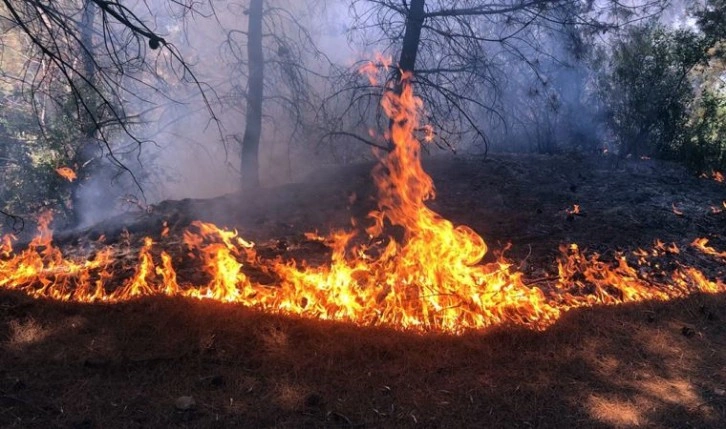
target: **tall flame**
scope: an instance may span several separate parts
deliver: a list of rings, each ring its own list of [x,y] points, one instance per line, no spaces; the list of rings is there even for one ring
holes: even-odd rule
[[[107,245],[80,262],[65,256],[52,243],[48,215],[41,218],[38,235],[24,251],[14,252],[11,235],[0,240],[0,288],[24,291],[32,296],[79,302],[116,302],[152,295],[165,295],[233,302],[272,312],[346,321],[362,325],[383,324],[405,329],[434,330],[456,333],[501,323],[516,323],[536,328],[547,327],[569,308],[646,300],[666,300],[698,291],[712,293],[726,291],[723,280],[713,281],[696,268],[674,262],[676,268],[666,273],[657,262],[660,258],[677,258],[681,250],[674,244],[655,243],[652,249],[617,255],[614,262],[605,262],[598,254],[584,254],[577,245],[562,246],[558,264],[559,273],[544,289],[526,284],[509,262],[500,257],[496,263],[481,263],[488,250],[483,238],[466,225],[455,226],[424,204],[436,195],[432,178],[423,170],[420,160],[421,144],[415,137],[422,103],[413,93],[409,75],[404,74],[398,85],[387,90],[381,104],[391,120],[391,153],[379,154],[379,163],[372,172],[378,191],[378,208],[369,214],[371,225],[365,230],[366,238],[358,231],[336,231],[325,237],[310,234],[307,238],[323,241],[332,251],[330,263],[316,266],[303,261],[261,258],[253,244],[239,237],[237,232],[221,229],[212,224],[196,221],[183,235],[185,255],[174,257],[159,245],[146,236],[131,270],[119,264],[118,251]],[[201,278],[186,279],[178,275],[179,258],[200,268]],[[724,258],[724,254],[707,245],[707,240],[694,240],[693,247],[714,258]],[[247,274],[254,270],[270,281],[266,285]],[[169,234],[165,224],[162,239]]]

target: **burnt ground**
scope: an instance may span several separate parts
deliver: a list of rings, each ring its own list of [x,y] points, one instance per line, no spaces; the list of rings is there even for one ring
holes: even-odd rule
[[[456,337],[417,334],[263,314],[235,305],[157,298],[110,306],[36,301],[16,293],[0,294],[0,427],[114,428],[179,427],[605,427],[725,427],[726,417],[726,295],[694,295],[680,300],[572,310],[544,333],[506,326]],[[676,165],[653,161],[619,161],[603,157],[498,155],[486,160],[479,158],[430,159],[425,164],[437,183],[438,198],[430,205],[456,223],[465,223],[481,233],[494,251],[512,243],[508,256],[532,279],[553,274],[558,245],[573,242],[607,257],[617,251],[650,246],[656,238],[686,248],[695,237],[707,237],[716,249],[726,250],[726,212],[712,213],[726,198],[726,185],[701,178]],[[263,193],[161,203],[150,213],[125,215],[87,231],[59,234],[57,242],[71,250],[81,238],[104,233],[113,240],[123,226],[134,235],[158,234],[163,219],[170,223],[173,238],[194,218],[238,228],[242,236],[256,241],[261,250],[290,256],[325,259],[324,249],[306,245],[302,232],[347,227],[352,216],[361,219],[375,205],[368,164],[317,172],[302,183],[267,190]],[[692,256],[713,277],[725,277],[723,263]],[[566,212],[577,203],[582,213],[573,217]],[[179,398],[192,396],[193,405]]]

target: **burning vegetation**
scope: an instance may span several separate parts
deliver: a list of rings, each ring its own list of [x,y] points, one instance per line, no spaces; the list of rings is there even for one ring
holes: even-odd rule
[[[66,180],[70,182],[72,182],[77,179],[77,177],[76,172],[72,169],[68,167],[60,167],[56,169],[57,174],[59,175]]]
[[[384,325],[402,329],[456,333],[498,324],[520,324],[537,330],[549,326],[570,308],[678,298],[697,292],[714,293],[726,291],[724,279],[714,278],[679,258],[681,250],[676,244],[656,242],[651,248],[617,254],[613,261],[606,261],[596,253],[584,253],[577,244],[562,245],[557,262],[558,276],[527,280],[513,262],[500,255],[495,262],[482,263],[489,249],[481,236],[466,225],[455,225],[425,204],[435,196],[433,180],[424,170],[420,161],[421,145],[415,136],[420,124],[421,101],[413,94],[408,75],[403,74],[398,95],[395,87],[386,92],[382,104],[391,121],[390,133],[384,137],[392,143],[392,152],[378,154],[380,162],[372,172],[378,193],[377,208],[369,213],[369,224],[364,233],[356,229],[334,232],[324,237],[309,233],[308,240],[323,242],[332,252],[329,263],[319,264],[277,256],[268,258],[257,251],[255,244],[238,236],[237,232],[197,220],[183,233],[183,243],[172,244],[165,224],[159,243],[146,236],[135,255],[129,255],[130,246],[94,243],[86,257],[69,257],[53,244],[48,215],[42,217],[38,234],[25,249],[15,251],[12,236],[5,236],[0,247],[0,288],[22,291],[33,297],[65,301],[114,303],[154,295],[178,296],[235,303],[269,312],[348,322],[360,325]],[[705,256],[723,262],[726,253],[708,246],[708,240],[700,237],[691,245]],[[567,213],[579,215],[579,204]]]
[[[0,427],[128,428],[133,427],[505,427],[726,427],[726,177],[726,0],[622,2],[618,1],[353,0],[346,2],[238,1],[205,1],[5,0],[0,8],[2,33],[0,47],[0,347]],[[381,51],[373,63],[359,56]]]

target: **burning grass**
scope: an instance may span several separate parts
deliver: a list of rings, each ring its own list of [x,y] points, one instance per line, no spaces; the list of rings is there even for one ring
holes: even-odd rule
[[[83,246],[61,236],[56,244],[45,231],[38,236],[29,266],[37,277],[0,291],[0,427],[138,428],[155,427],[443,427],[682,427],[721,428],[726,418],[725,294],[694,293],[697,278],[686,270],[694,268],[713,284],[724,278],[724,263],[715,253],[724,252],[724,214],[712,214],[708,207],[723,200],[723,185],[664,168],[643,170],[639,164],[627,165],[628,171],[596,170],[588,160],[533,157],[498,157],[491,161],[448,160],[428,164],[440,184],[440,198],[426,203],[451,218],[485,232],[494,249],[513,241],[507,270],[518,273],[525,288],[538,288],[551,304],[565,299],[590,300],[577,308],[567,307],[542,332],[511,318],[487,329],[460,330],[453,336],[430,327],[426,333],[378,322],[361,326],[334,320],[319,321],[313,312],[300,316],[277,309],[201,296],[229,290],[208,269],[230,265],[235,275],[272,297],[285,289],[274,263],[284,263],[284,270],[329,269],[334,235],[307,234],[306,215],[313,225],[325,224],[311,215],[340,217],[342,225],[352,214],[334,203],[349,193],[348,180],[320,179],[327,187],[316,184],[271,192],[300,212],[271,220],[269,213],[281,212],[271,199],[243,216],[227,207],[250,207],[234,196],[220,201],[199,201],[200,206],[227,204],[218,212],[251,219],[239,229],[257,234],[255,246],[207,220],[189,224],[169,209],[154,219],[154,228],[129,225],[135,233],[117,236],[104,229],[106,240],[88,240]],[[660,296],[628,295],[609,276],[652,294],[683,295],[680,299],[662,301]],[[84,304],[71,293],[85,278],[93,300]],[[1,260],[7,264],[33,247],[14,250],[6,240]],[[365,189],[355,189],[360,199],[352,209],[369,212]],[[349,243],[386,249],[362,233]],[[673,194],[678,196],[684,216],[674,216],[671,209]],[[192,396],[195,406],[178,410],[178,398]],[[565,209],[580,203],[583,215],[568,217]],[[487,253],[480,264],[498,264],[498,256]],[[97,263],[82,276],[71,267]],[[384,226],[396,240],[404,236],[399,228]],[[192,217],[191,201],[175,205]],[[164,273],[166,252],[176,277]],[[304,196],[309,202],[292,200],[285,193]],[[572,177],[558,178],[556,171],[572,171]],[[230,293],[245,295],[241,284]],[[122,298],[121,291],[137,295]],[[630,191],[623,185],[637,182]]]
[[[357,229],[336,231],[327,236],[308,235],[309,240],[324,242],[332,253],[328,264],[313,265],[303,260],[261,257],[252,243],[239,237],[237,232],[219,228],[214,224],[196,221],[184,232],[182,248],[175,251],[158,247],[151,237],[144,237],[132,264],[125,264],[114,247],[100,245],[83,260],[68,258],[53,244],[47,216],[42,219],[39,234],[25,250],[15,253],[9,235],[0,243],[0,287],[62,301],[115,303],[152,295],[178,296],[238,303],[268,312],[299,315],[311,318],[351,322],[358,325],[384,325],[409,330],[457,333],[510,322],[542,330],[572,308],[678,298],[697,292],[716,293],[726,290],[723,278],[712,279],[698,267],[678,258],[682,250],[674,243],[666,245],[658,241],[649,249],[618,253],[606,261],[596,253],[586,254],[575,244],[561,247],[557,261],[558,276],[539,281],[529,281],[501,254],[494,262],[481,263],[489,249],[481,236],[468,226],[452,224],[425,204],[435,196],[432,178],[424,171],[420,158],[421,145],[415,137],[422,103],[413,94],[408,76],[403,77],[401,94],[387,90],[382,104],[392,123],[390,134],[384,137],[393,143],[393,152],[380,155],[380,162],[372,171],[377,190],[377,207],[368,214],[371,224],[362,235]],[[191,263],[204,275],[185,279],[178,275],[178,262]],[[708,256],[722,259],[724,254],[697,237],[694,247]],[[260,274],[266,283],[250,278],[250,270]],[[567,215],[581,214],[578,204]],[[165,226],[161,238],[169,234]]]

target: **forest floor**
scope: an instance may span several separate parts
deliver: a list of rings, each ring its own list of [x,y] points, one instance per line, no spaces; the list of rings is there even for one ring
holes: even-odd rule
[[[513,326],[499,326],[458,336],[415,333],[265,314],[238,305],[157,297],[111,305],[77,304],[35,300],[17,292],[0,291],[0,427],[34,428],[395,427],[463,428],[666,427],[723,428],[726,418],[726,294],[693,296],[667,302],[646,302],[571,310],[544,332]],[[648,160],[619,161],[595,156],[494,155],[485,160],[477,157],[433,158],[424,163],[437,185],[437,198],[428,205],[456,224],[470,225],[496,251],[512,243],[507,255],[529,279],[552,276],[559,245],[572,243],[608,258],[620,251],[651,247],[656,239],[687,249],[694,238],[705,237],[714,248],[726,251],[725,183],[697,176],[676,165]],[[124,227],[134,236],[159,233],[165,220],[176,238],[194,218],[238,229],[241,236],[256,242],[261,251],[310,260],[325,259],[326,249],[305,242],[303,232],[349,227],[351,217],[363,220],[376,201],[368,163],[317,172],[302,183],[206,200],[169,201],[156,205],[151,213],[129,214],[84,231],[58,234],[56,242],[66,250],[103,233],[112,240]],[[690,253],[689,260],[712,278],[726,278],[725,263]],[[567,212],[577,203],[580,214]]]

